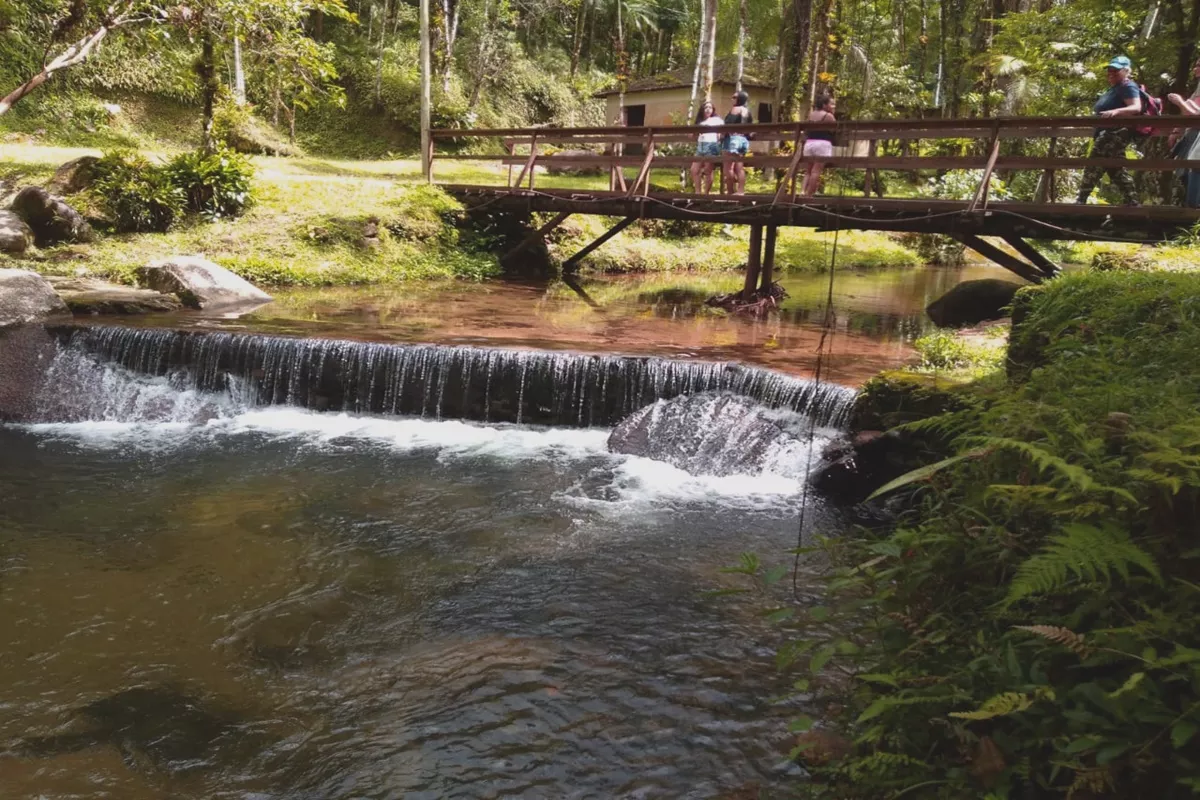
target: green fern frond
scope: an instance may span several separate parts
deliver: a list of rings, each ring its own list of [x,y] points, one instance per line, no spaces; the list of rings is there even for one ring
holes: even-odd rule
[[[1113,525],[1098,527],[1080,522],[1065,526],[1063,533],[1052,537],[1049,544],[1040,552],[1024,561],[1013,578],[1005,603],[1010,604],[1028,596],[1050,593],[1064,587],[1072,577],[1084,581],[1110,581],[1114,571],[1128,581],[1130,566],[1137,566],[1161,584],[1161,575],[1152,557],[1133,543],[1125,531]]]
[[[1067,648],[1082,658],[1087,656],[1090,652],[1083,635],[1074,632],[1067,628],[1047,625],[1020,625],[1013,628],[1035,634]]]
[[[1095,481],[1086,469],[1073,464],[1041,447],[1031,443],[1003,437],[982,437],[977,440],[982,447],[986,448],[1015,451],[1029,458],[1041,472],[1051,471],[1063,477],[1072,485],[1082,491],[1089,491],[1095,487]]]
[[[984,702],[977,710],[966,712],[951,712],[950,717],[975,721],[983,721],[1020,712],[1029,709],[1038,699],[1053,699],[1054,695],[1053,691],[1047,687],[1043,687],[1033,694],[1014,692],[1008,692],[997,695]]]

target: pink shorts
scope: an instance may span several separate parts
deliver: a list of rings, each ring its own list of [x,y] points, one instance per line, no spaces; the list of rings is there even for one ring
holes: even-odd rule
[[[833,147],[832,142],[825,140],[809,140],[804,143],[803,152],[804,156],[812,157],[827,158],[832,157],[833,153]]]

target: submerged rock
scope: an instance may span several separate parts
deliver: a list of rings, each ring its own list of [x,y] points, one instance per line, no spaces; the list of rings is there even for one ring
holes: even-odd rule
[[[57,295],[49,282],[43,277],[34,272],[23,270],[0,269],[0,329],[12,326],[33,322],[59,314],[66,314],[68,310],[62,299]]]
[[[88,242],[94,240],[94,232],[83,216],[60,198],[39,187],[27,187],[19,192],[13,201],[12,210],[32,229],[37,245],[42,246],[67,242]]]
[[[148,761],[155,767],[172,772],[179,772],[202,766],[224,739],[237,733],[241,720],[230,712],[188,694],[175,686],[133,687],[84,706],[75,711],[69,732],[24,740],[18,750],[31,755],[50,756],[105,745],[115,746],[133,763]]]
[[[609,451],[645,457],[665,462],[691,473],[720,476],[768,471],[797,475],[803,467],[804,445],[800,438],[784,428],[776,414],[746,398],[728,393],[704,393],[659,401],[635,412],[615,427],[608,440]]]
[[[929,304],[926,311],[931,320],[940,327],[962,327],[1005,317],[1015,294],[1022,286],[1005,280],[995,279],[982,279],[959,283],[941,297]]]
[[[34,242],[34,236],[32,231],[29,227],[18,215],[10,211],[0,211],[0,252],[12,255],[22,255]]]
[[[185,306],[198,309],[211,309],[216,307],[260,305],[272,301],[271,297],[241,277],[211,261],[198,256],[176,256],[141,268],[138,273],[139,279],[151,289],[165,293],[177,295]]]

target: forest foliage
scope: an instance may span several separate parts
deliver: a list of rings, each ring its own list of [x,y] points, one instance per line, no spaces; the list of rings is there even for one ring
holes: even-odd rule
[[[784,606],[773,613],[792,634],[779,653],[780,666],[796,672],[797,690],[823,697],[824,723],[849,736],[844,759],[813,762],[814,719],[799,717],[792,727],[802,734],[795,754],[815,770],[812,795],[841,798],[1186,798],[1200,789],[1200,640],[1194,621],[1200,605],[1200,373],[1194,366],[1200,339],[1200,307],[1193,276],[1119,271],[1070,275],[1017,296],[1024,318],[1014,329],[1008,381],[999,376],[957,393],[956,410],[904,426],[950,443],[948,456],[882,488],[878,494],[909,493],[909,509],[894,527],[826,540],[803,552],[828,554],[833,565],[816,602]],[[749,562],[746,571],[775,580],[783,575]]]
[[[763,0],[433,0],[434,124],[444,127],[541,124],[578,125],[603,121],[595,90],[672,69],[699,70],[700,57],[732,58],[741,48],[745,63],[779,87],[771,100],[794,118],[821,89],[836,92],[844,118],[1086,113],[1103,83],[1103,65],[1114,52],[1134,59],[1137,77],[1155,92],[1187,91],[1200,27],[1196,1],[1170,0],[1133,4],[1104,0]],[[252,0],[131,0],[115,4],[93,0],[0,0],[0,91],[6,92],[35,74],[51,56],[95,30],[109,7],[129,7],[135,19],[110,32],[87,61],[63,71],[15,109],[27,115],[45,111],[55,93],[107,98],[135,92],[202,107],[215,94],[255,108],[260,116],[318,146],[345,146],[380,156],[388,148],[410,148],[417,134],[417,14],[414,0]]]

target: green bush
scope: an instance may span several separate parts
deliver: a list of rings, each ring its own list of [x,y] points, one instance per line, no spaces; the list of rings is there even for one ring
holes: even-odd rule
[[[121,232],[166,232],[182,213],[184,206],[184,194],[171,180],[162,168],[154,166],[143,157],[130,152],[120,151],[106,154],[93,167],[94,181],[91,192],[112,219],[115,229]]]
[[[914,346],[921,358],[919,369],[929,371],[953,370],[977,368],[996,368],[1002,363],[1004,354],[1002,348],[992,348],[970,342],[953,331],[938,330],[916,340]]]
[[[184,153],[174,158],[168,165],[166,169],[172,183],[183,191],[188,209],[212,219],[237,216],[244,212],[252,200],[251,192],[254,169],[248,159],[238,154],[223,149],[211,154],[200,152]]]
[[[925,431],[953,438],[956,455],[892,482],[910,494],[909,510],[892,529],[825,540],[816,548],[832,557],[821,600],[802,607],[789,604],[774,614],[792,630],[778,662],[801,672],[796,687],[825,699],[825,723],[840,730],[847,756],[826,764],[806,753],[820,740],[811,717],[797,718],[792,730],[804,732],[796,752],[817,774],[804,788],[809,796],[840,798],[1110,798],[1169,800],[1196,796],[1200,783],[1200,540],[1200,281],[1196,276],[1118,272],[1067,275],[1025,296],[1029,307],[1013,333],[1014,347],[1036,342],[1043,357],[1021,382],[979,384],[970,401],[952,413],[906,425],[909,435]],[[738,569],[777,582],[787,570],[765,571],[751,557]]]

